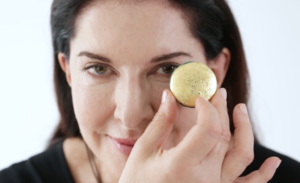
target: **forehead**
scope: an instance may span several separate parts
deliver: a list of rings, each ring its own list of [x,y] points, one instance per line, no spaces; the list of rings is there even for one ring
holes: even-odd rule
[[[88,49],[97,52],[114,53],[114,54],[126,52],[127,55],[133,54],[138,57],[137,51],[141,53],[143,57],[145,57],[145,53],[160,54],[167,52],[184,51],[189,43],[190,46],[194,46],[199,50],[203,49],[197,40],[193,38],[190,32],[186,21],[181,11],[177,8],[166,1],[124,1],[108,0],[106,1],[97,1],[86,8],[78,18],[76,24],[76,33],[75,40],[85,44],[77,44],[83,49]]]

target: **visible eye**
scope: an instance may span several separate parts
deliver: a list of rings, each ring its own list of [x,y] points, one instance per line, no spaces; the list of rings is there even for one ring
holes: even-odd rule
[[[179,65],[169,64],[165,64],[167,65],[163,65],[157,69],[159,70],[155,71],[160,74],[164,74],[171,75],[173,72],[178,66]]]
[[[107,75],[111,73],[112,71],[108,66],[104,65],[92,65],[85,68],[85,70],[86,70],[90,73],[94,75],[100,76],[101,75]]]

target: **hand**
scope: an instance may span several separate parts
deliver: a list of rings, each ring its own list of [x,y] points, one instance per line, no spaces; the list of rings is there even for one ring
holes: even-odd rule
[[[234,124],[236,129],[233,138],[233,147],[228,150],[231,135],[229,129],[229,122],[226,104],[226,90],[222,89],[222,93],[220,89],[213,98],[210,103],[202,98],[197,99],[196,104],[196,108],[198,115],[197,122],[178,145],[168,150],[162,148],[163,143],[168,137],[171,131],[177,112],[177,106],[176,101],[171,93],[166,89],[166,99],[162,103],[158,112],[143,134],[136,143],[129,157],[120,179],[119,183],[146,182],[152,182],[161,183],[170,182],[174,183],[179,182],[191,182],[230,183],[239,181],[244,182],[255,180],[262,175],[264,176],[266,171],[260,171],[260,173],[253,173],[243,178],[236,179],[253,160],[253,142],[254,140],[251,125],[247,114],[244,109],[245,105],[242,104],[235,107],[233,114],[234,118]],[[267,170],[272,173],[276,171]]]

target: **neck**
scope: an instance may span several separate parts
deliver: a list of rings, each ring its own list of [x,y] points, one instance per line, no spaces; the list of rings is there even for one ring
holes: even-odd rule
[[[82,183],[87,182],[94,183],[98,183],[96,176],[95,177],[96,171],[94,174],[91,162],[92,163],[89,159],[88,150],[87,152],[86,146],[83,140],[79,138],[69,138],[64,141],[63,146],[63,150],[71,173],[76,183]],[[102,163],[99,159],[92,155],[93,160],[101,181],[103,183],[117,183],[119,179],[119,178],[115,173],[114,175],[114,171],[109,170],[113,170],[104,164],[106,163]]]

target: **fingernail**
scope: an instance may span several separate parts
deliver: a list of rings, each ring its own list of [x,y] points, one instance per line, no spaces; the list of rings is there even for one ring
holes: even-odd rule
[[[221,88],[220,90],[221,94],[226,101],[227,98],[227,92],[225,88]]]
[[[164,103],[166,101],[167,93],[166,91],[163,91],[162,99],[161,103]]]
[[[245,104],[241,104],[240,107],[241,111],[246,114],[248,114],[246,105]]]
[[[283,160],[278,160],[276,163],[275,168],[276,166],[276,170],[278,168],[282,161]]]

